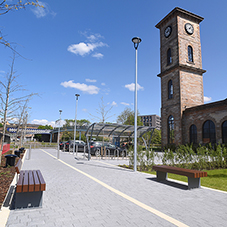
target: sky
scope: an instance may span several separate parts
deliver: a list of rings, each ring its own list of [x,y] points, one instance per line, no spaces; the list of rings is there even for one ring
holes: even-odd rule
[[[59,110],[62,110],[61,119],[75,119],[76,105],[75,94],[79,94],[77,110],[77,120],[86,119],[92,122],[98,121],[93,116],[100,117],[99,111],[102,98],[107,111],[112,108],[106,119],[109,122],[116,122],[118,116],[128,107],[134,110],[135,57],[135,51],[132,41],[132,37],[140,37],[142,41],[138,48],[138,110],[140,115],[146,115],[155,114],[160,116],[161,100],[161,81],[157,76],[160,72],[160,37],[159,30],[154,26],[177,6],[205,18],[200,24],[203,69],[207,71],[204,75],[204,97],[205,103],[213,102],[225,99],[227,79],[226,73],[227,57],[227,45],[226,41],[227,33],[226,25],[227,21],[227,0],[192,0],[188,1],[180,0],[117,0],[113,1],[107,0],[70,0],[66,1],[47,0],[39,2],[46,8],[33,7],[29,6],[24,10],[12,11],[0,17],[0,31],[21,56],[16,56],[14,70],[17,76],[17,83],[27,90],[13,95],[18,96],[31,93],[38,93],[29,103],[29,113],[28,122],[33,124],[54,125],[55,121],[60,118]],[[0,80],[4,80],[5,75],[9,72],[12,59],[12,51],[0,44]],[[6,3],[14,1],[6,0]]]

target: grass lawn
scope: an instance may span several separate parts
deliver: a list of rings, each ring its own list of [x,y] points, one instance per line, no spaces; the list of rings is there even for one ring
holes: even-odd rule
[[[216,169],[214,170],[203,170],[209,175],[206,177],[202,177],[201,180],[201,185],[207,187],[220,190],[227,191],[227,169]],[[179,175],[168,173],[168,178],[186,182],[188,182],[188,181],[187,177]],[[145,173],[156,174],[155,170],[151,172],[147,172]]]

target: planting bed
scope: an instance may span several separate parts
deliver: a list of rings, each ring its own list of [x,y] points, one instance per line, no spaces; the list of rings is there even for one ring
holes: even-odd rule
[[[11,167],[9,166],[5,168],[4,169],[6,161],[5,155],[10,154],[11,154],[11,151],[9,151],[2,155],[2,158],[0,168],[0,209],[4,201],[6,195],[8,191],[10,185],[13,180],[15,173],[15,167],[13,166]],[[18,159],[17,157],[15,164],[17,163]],[[21,158],[23,155],[24,154],[21,154]]]

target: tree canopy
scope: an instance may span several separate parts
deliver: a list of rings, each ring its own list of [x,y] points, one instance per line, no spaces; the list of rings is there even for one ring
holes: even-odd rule
[[[117,117],[117,123],[125,125],[134,125],[134,111],[127,107],[126,107],[122,113]],[[140,118],[140,117],[137,116],[137,124],[138,126],[142,126],[143,124]]]

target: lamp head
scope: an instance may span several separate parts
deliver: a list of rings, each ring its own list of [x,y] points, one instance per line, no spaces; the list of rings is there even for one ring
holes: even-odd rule
[[[140,42],[142,41],[141,38],[137,37],[133,37],[135,38],[132,38],[132,41],[134,44],[135,49],[137,49]]]
[[[77,98],[81,95],[78,94],[75,94],[77,100],[79,99]]]

